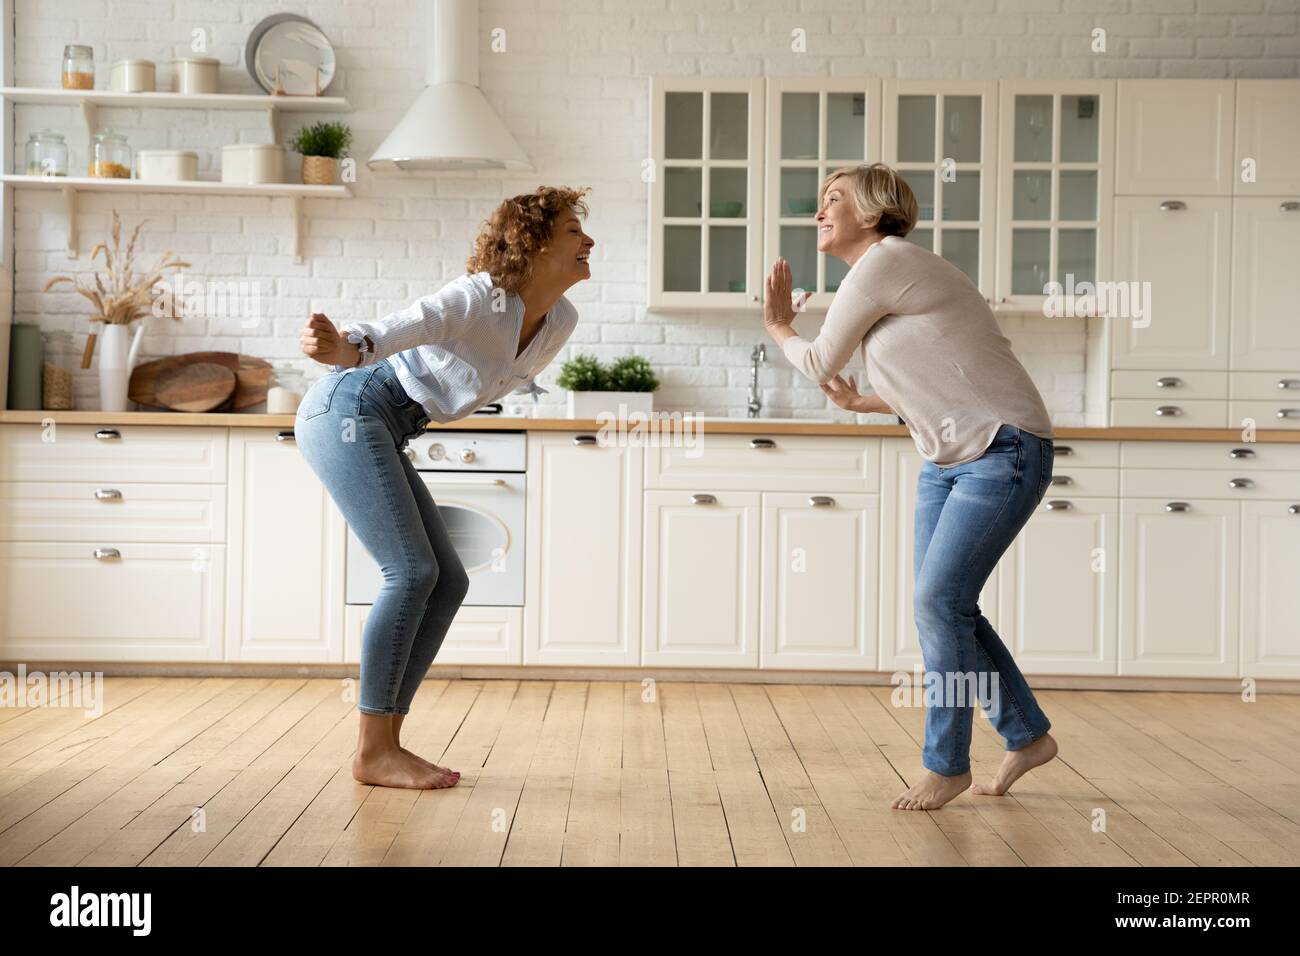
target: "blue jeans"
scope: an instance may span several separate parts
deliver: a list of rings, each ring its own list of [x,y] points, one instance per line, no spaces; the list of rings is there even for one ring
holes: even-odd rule
[[[997,563],[1041,501],[1052,475],[1054,443],[1004,423],[987,450],[976,460],[947,468],[925,461],[918,476],[914,557],[914,611],[926,672],[926,720],[922,765],[941,775],[957,775],[968,771],[975,700],[983,706],[1009,750],[1021,749],[1047,732],[1051,726],[1011,655],[978,606],[980,592]]]
[[[295,435],[300,451],[324,485],[359,540],[381,568],[384,580],[365,626],[360,665],[360,712],[381,715],[405,715],[469,588],[468,577],[433,498],[403,449],[409,439],[423,432],[430,418],[421,405],[406,394],[389,363],[382,361],[368,367],[332,371],[312,384],[296,412]]]

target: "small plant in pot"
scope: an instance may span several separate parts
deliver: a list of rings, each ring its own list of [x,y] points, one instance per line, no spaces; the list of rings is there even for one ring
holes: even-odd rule
[[[337,181],[337,161],[345,155],[352,142],[352,131],[345,123],[323,121],[300,129],[291,141],[290,146],[303,156],[302,178],[305,185],[332,185]]]
[[[642,412],[648,415],[653,411],[653,393],[660,385],[647,359],[640,356],[623,356],[608,366],[602,365],[595,357],[587,354],[578,354],[562,365],[556,384],[568,391],[568,414],[570,418],[593,419],[603,412],[617,416],[621,413]]]

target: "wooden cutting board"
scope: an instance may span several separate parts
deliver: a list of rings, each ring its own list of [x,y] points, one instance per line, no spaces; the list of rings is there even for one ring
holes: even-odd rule
[[[156,397],[163,407],[182,412],[207,412],[224,405],[233,395],[237,386],[237,377],[234,371],[225,366],[213,363],[192,363],[163,370],[156,379]]]
[[[269,362],[261,358],[223,351],[206,351],[168,357],[139,365],[133,371],[130,379],[128,395],[131,400],[143,406],[162,408],[167,407],[158,398],[156,390],[159,375],[168,370],[203,363],[216,364],[232,370],[236,377],[236,389],[222,411],[238,411],[264,402],[273,370]]]

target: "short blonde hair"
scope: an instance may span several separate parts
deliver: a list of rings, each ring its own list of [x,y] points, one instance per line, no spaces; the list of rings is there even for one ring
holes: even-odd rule
[[[915,226],[918,215],[918,205],[914,193],[900,174],[882,162],[841,168],[830,173],[821,188],[818,198],[818,207],[823,206],[825,194],[834,182],[841,177],[849,181],[846,193],[853,203],[856,212],[865,221],[877,220],[873,228],[883,235],[906,236]]]

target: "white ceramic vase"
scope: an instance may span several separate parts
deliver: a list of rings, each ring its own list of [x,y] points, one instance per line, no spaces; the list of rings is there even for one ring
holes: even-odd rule
[[[100,329],[98,345],[99,357],[98,361],[101,411],[127,411],[129,378],[138,354],[144,326],[142,321],[128,343],[129,325],[104,323]]]

